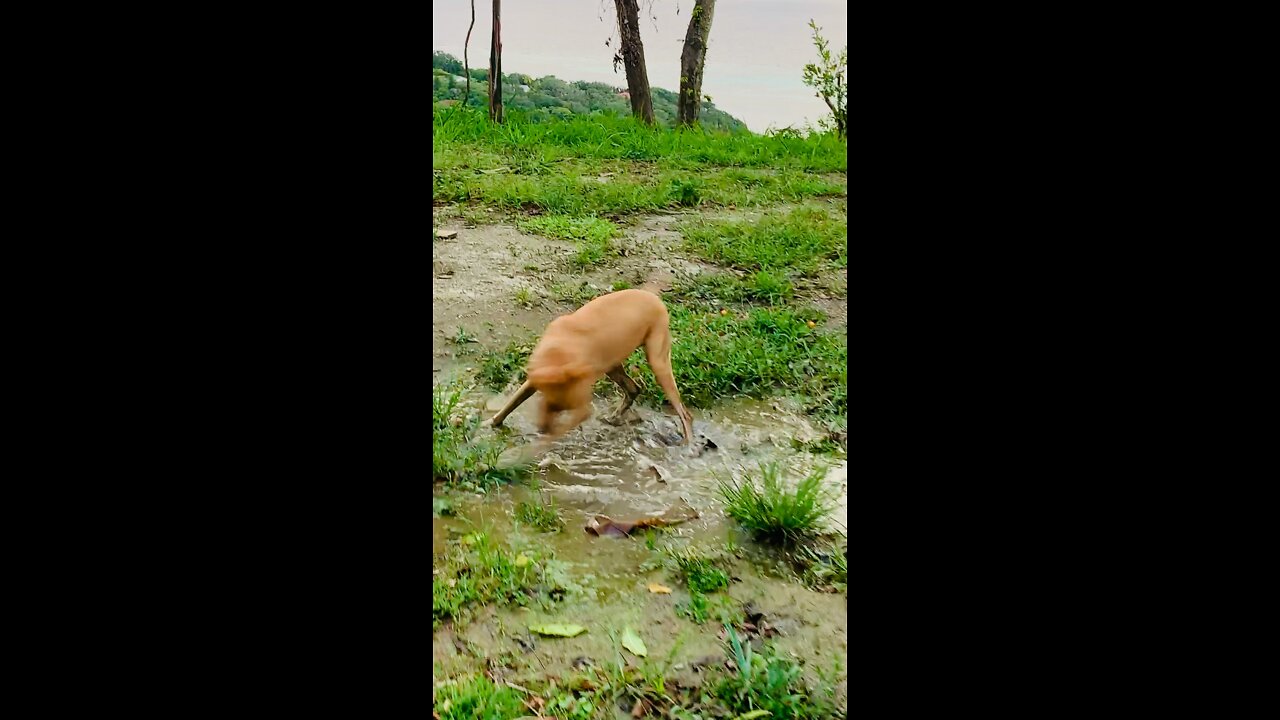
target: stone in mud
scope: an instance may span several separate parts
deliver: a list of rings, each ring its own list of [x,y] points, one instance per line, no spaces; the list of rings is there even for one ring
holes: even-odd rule
[[[453,239],[457,237],[458,233],[457,231],[452,231],[438,230],[435,236],[439,239]]]

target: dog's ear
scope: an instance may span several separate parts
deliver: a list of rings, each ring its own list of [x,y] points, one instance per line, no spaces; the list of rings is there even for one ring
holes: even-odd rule
[[[568,381],[567,373],[565,368],[561,366],[551,366],[530,371],[527,378],[529,383],[536,387],[560,385]]]

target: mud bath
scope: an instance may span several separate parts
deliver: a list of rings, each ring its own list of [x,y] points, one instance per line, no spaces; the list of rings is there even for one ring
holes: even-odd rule
[[[695,442],[689,447],[667,445],[679,437],[678,419],[646,406],[628,413],[628,423],[616,428],[597,419],[611,410],[612,399],[596,397],[594,416],[546,455],[534,478],[542,493],[554,498],[567,525],[560,533],[542,533],[511,521],[515,505],[538,491],[525,486],[502,487],[483,495],[450,494],[457,515],[433,520],[433,555],[443,553],[447,540],[481,528],[513,548],[551,552],[581,589],[550,608],[486,608],[458,630],[449,625],[436,632],[432,658],[438,672],[447,675],[489,665],[497,657],[511,677],[532,673],[563,676],[574,671],[574,661],[586,657],[599,667],[615,659],[616,645],[609,634],[630,625],[649,647],[649,660],[663,660],[676,648],[670,678],[689,686],[703,679],[692,664],[708,657],[724,658],[723,632],[716,615],[742,620],[745,605],[762,614],[779,633],[771,641],[782,653],[793,653],[812,674],[839,664],[839,675],[828,675],[844,708],[847,602],[843,594],[818,592],[802,586],[778,551],[755,544],[723,511],[716,490],[716,473],[725,477],[742,466],[754,470],[758,462],[778,460],[795,472],[819,463],[833,467],[826,477],[839,502],[829,528],[843,533],[848,520],[845,461],[796,452],[791,443],[820,435],[808,421],[782,402],[739,401],[710,410],[694,410]],[[666,569],[642,570],[661,556],[639,535],[629,538],[593,537],[583,528],[595,514],[632,520],[661,513],[672,508],[692,507],[700,516],[652,536],[658,546],[694,546],[714,555],[730,541],[740,549],[729,589],[707,596],[713,610],[707,623],[699,625],[677,614],[676,606],[689,600],[688,588]],[[544,638],[531,635],[527,626],[543,622],[571,622],[589,628],[576,638]],[[532,440],[535,397],[506,420],[514,435]],[[671,587],[671,594],[651,594],[650,582]],[[505,398],[497,395],[488,397],[489,415]]]

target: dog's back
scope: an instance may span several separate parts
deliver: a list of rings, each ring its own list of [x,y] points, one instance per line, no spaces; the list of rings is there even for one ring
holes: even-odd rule
[[[532,354],[528,365],[531,377],[537,369],[548,366],[572,364],[588,366],[598,376],[622,363],[636,348],[641,346],[655,327],[666,328],[669,321],[668,311],[659,297],[645,290],[627,289],[596,298],[574,312],[552,321]]]

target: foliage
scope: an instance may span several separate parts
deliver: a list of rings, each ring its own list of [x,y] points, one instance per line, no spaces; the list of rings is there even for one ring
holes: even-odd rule
[[[626,89],[602,83],[578,81],[572,82],[549,76],[537,79],[518,73],[504,74],[503,110],[523,113],[527,122],[542,123],[571,116],[612,114],[622,118],[631,114],[630,101],[619,94]],[[433,56],[433,100],[461,100],[465,89],[462,63],[450,54],[436,51]],[[662,127],[674,127],[677,117],[678,94],[661,88],[651,88],[655,121]],[[699,122],[711,130],[742,131],[746,128],[741,121],[718,109],[711,102],[703,102]],[[488,70],[472,69],[472,103],[487,103],[485,85]]]
[[[809,25],[813,32],[813,41],[819,54],[819,62],[806,64],[803,71],[803,82],[817,91],[816,96],[824,100],[832,114],[832,117],[838,136],[844,137],[847,129],[847,46],[841,50],[837,57],[833,57],[827,42],[820,34],[821,29],[811,18]]]
[[[824,467],[815,468],[799,482],[793,491],[784,487],[777,464],[760,464],[762,478],[759,487],[749,476],[740,481],[720,479],[719,492],[725,505],[726,513],[758,537],[773,541],[786,542],[816,535],[822,530],[821,522],[835,507],[834,497],[823,485],[826,474]]]
[[[494,438],[478,438],[479,416],[475,409],[467,407],[463,400],[467,388],[457,384],[432,386],[432,401],[433,479],[442,482],[481,486],[515,479],[523,472],[518,469],[500,470],[495,467],[499,456],[505,448]]]
[[[610,221],[593,216],[580,217],[556,215],[545,215],[522,220],[519,224],[520,229],[527,232],[540,234],[549,237],[576,241],[578,248],[573,260],[580,267],[585,268],[600,263],[611,251],[610,239],[621,234],[617,226]]]
[[[438,684],[433,682],[433,711],[440,720],[508,720],[527,714],[522,697],[518,691],[504,684],[499,684],[483,675],[471,675]]]
[[[559,513],[559,508],[552,497],[549,501],[539,497],[533,501],[523,501],[517,504],[515,511],[515,517],[518,521],[536,528],[544,532],[555,532],[561,530],[565,524]]]
[[[507,387],[514,375],[517,382],[523,382],[525,378],[525,365],[533,347],[529,343],[511,342],[502,350],[486,350],[482,355],[477,379],[490,390],[500,391]]]
[[[732,626],[726,624],[727,644],[736,670],[720,681],[715,689],[716,696],[734,712],[745,713],[762,710],[770,720],[817,720],[833,717],[836,712],[829,687],[823,694],[813,693],[804,685],[801,667],[790,659],[778,654],[767,646],[762,653],[757,653],[749,643],[743,641]]]

